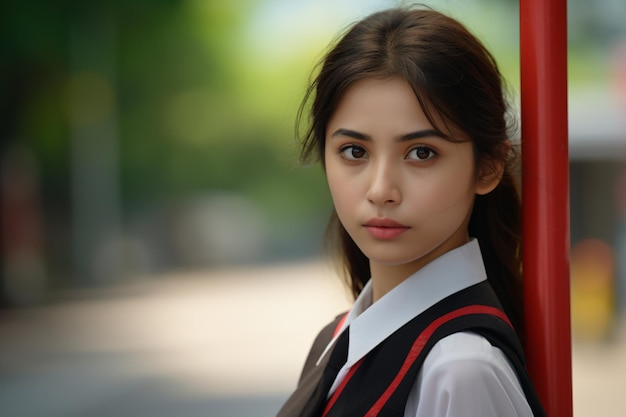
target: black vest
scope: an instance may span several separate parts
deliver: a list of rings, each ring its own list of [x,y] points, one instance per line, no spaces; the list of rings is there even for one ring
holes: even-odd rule
[[[327,353],[319,366],[314,365],[331,338],[341,316],[323,329],[316,339],[306,361],[296,390],[282,407],[276,417],[332,417],[387,416],[402,417],[410,390],[429,351],[440,339],[457,332],[471,331],[482,335],[494,346],[502,350],[513,367],[535,417],[546,416],[525,368],[523,351],[515,332],[508,321],[495,294],[486,281],[458,292],[437,303],[407,323],[382,342],[353,367],[340,386],[326,403],[326,392],[321,396],[317,393],[319,382],[331,352]]]

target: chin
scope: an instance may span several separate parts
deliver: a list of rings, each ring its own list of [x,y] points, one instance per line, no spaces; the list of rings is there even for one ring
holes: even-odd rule
[[[366,255],[371,262],[381,265],[385,266],[394,267],[407,265],[418,261],[426,256],[426,254],[420,256],[408,257],[398,256],[397,253],[393,255],[385,256],[381,256],[379,253],[378,256],[368,256],[366,252]]]

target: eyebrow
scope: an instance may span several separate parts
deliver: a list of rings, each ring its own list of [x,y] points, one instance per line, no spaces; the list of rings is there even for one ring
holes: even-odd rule
[[[446,138],[439,132],[433,129],[427,129],[413,132],[403,135],[397,137],[396,140],[400,142],[423,138],[426,137],[436,137],[444,139]],[[340,128],[331,134],[331,137],[344,136],[353,138],[359,140],[368,141],[372,140],[371,136],[363,133],[348,129]]]

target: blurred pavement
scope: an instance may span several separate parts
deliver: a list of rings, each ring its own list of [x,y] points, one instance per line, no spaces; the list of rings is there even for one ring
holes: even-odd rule
[[[301,364],[318,329],[350,305],[348,294],[326,264],[308,263],[181,273],[139,278],[126,285],[106,290],[84,290],[61,294],[48,306],[27,310],[0,312],[0,414],[4,417],[88,417],[195,416],[222,417],[273,416],[295,384]],[[626,417],[623,382],[626,371],[626,339],[622,331],[613,343],[604,345],[574,345],[574,405],[576,417]]]

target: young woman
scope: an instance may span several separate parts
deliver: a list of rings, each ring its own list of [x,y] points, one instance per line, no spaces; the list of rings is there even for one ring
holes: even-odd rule
[[[490,53],[460,23],[435,11],[418,9],[392,9],[369,16],[352,27],[327,54],[302,106],[305,110],[311,97],[311,124],[303,139],[303,159],[318,158],[324,167],[335,208],[329,227],[357,301],[349,312],[322,330],[312,347],[297,388],[278,416],[404,416],[439,417],[540,416],[544,413],[524,368],[523,352],[517,336],[523,333],[521,302],[520,203],[511,168],[512,149],[502,78]]]

